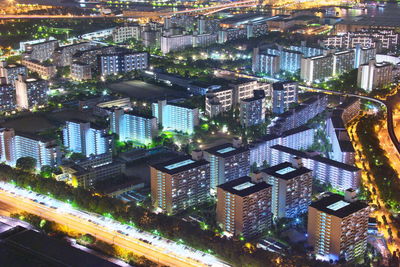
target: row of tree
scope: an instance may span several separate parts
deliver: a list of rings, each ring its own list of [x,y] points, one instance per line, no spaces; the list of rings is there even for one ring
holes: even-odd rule
[[[111,214],[115,219],[125,223],[129,223],[133,224],[140,229],[147,231],[157,231],[163,236],[170,239],[183,242],[188,245],[203,251],[213,253],[217,255],[235,266],[276,266],[276,262],[280,262],[279,266],[315,266],[317,261],[308,259],[303,255],[293,255],[289,257],[282,258],[276,254],[257,249],[250,250],[246,247],[244,242],[236,239],[229,239],[216,232],[208,230],[202,230],[199,225],[186,222],[178,218],[161,214],[156,214],[142,207],[135,205],[127,206],[121,201],[117,199],[104,196],[99,196],[81,188],[74,188],[53,179],[43,179],[36,175],[19,169],[14,169],[7,165],[0,165],[0,180],[7,182],[12,182],[21,187],[27,188],[36,192],[49,195],[60,200],[71,203],[80,208],[101,214]],[[317,263],[322,267],[325,263]]]

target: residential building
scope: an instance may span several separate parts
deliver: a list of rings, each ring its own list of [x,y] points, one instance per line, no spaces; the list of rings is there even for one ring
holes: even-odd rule
[[[70,73],[70,77],[75,80],[81,81],[88,80],[92,79],[92,66],[88,64],[80,62],[73,62],[71,65]]]
[[[194,127],[199,124],[199,113],[198,108],[192,108],[182,104],[176,103],[169,103],[165,100],[152,104],[152,112],[153,116],[157,118],[158,123],[165,129],[170,129],[176,131],[181,131],[185,133],[192,134],[194,131]]]
[[[363,47],[360,45],[356,45],[355,49],[355,61],[354,68],[358,68],[361,65],[366,64],[371,60],[375,59],[376,57],[376,48],[372,48]]]
[[[106,55],[102,55],[98,56],[99,68],[100,75],[104,76],[113,75],[130,72],[136,70],[142,70],[147,69],[149,65],[148,58],[149,56],[147,52],[122,52],[124,53],[119,53]]]
[[[60,147],[56,144],[56,140],[46,138],[42,136],[19,132],[17,134],[12,128],[8,129],[2,128],[0,132],[1,159],[14,167],[18,159],[24,157],[30,157],[36,159],[36,168],[39,169],[44,166],[55,166],[61,162],[61,156]]]
[[[258,82],[259,81],[248,79],[243,78],[230,82],[232,83],[228,86],[232,88],[233,96],[233,105],[240,104],[240,100],[253,97],[253,91],[256,90],[262,90],[265,92],[265,96],[270,99],[271,97],[272,99],[272,87],[270,83]]]
[[[110,114],[110,130],[118,135],[120,141],[130,141],[130,140],[144,144],[150,144],[152,140],[158,133],[158,128],[157,121],[156,117],[146,115],[142,115],[131,111],[125,111],[122,109],[114,109]]]
[[[81,43],[77,43],[65,46],[58,47],[54,52],[53,55],[53,63],[58,67],[63,67],[70,66],[73,61],[73,55],[79,51],[90,50],[88,49],[94,48],[93,47],[92,43],[88,42],[79,42]]]
[[[242,236],[246,238],[252,238],[260,235],[270,228],[272,222],[271,205],[271,186],[265,182],[254,183],[249,176],[245,176],[219,185],[217,189],[217,211],[216,218],[217,222],[225,233],[232,236]]]
[[[339,76],[344,73],[348,72],[354,68],[355,62],[355,51],[353,50],[344,50],[346,51],[341,51],[333,53],[333,69],[332,76]]]
[[[0,62],[0,77],[4,77],[5,79],[5,84],[10,84],[15,85],[15,81],[17,80],[19,75],[23,75],[26,76],[27,74],[27,69],[25,66],[17,64],[9,64],[5,61],[1,61],[3,62]]]
[[[266,106],[265,93],[263,90],[253,90],[254,96],[251,98],[242,99],[240,102],[240,122],[243,127],[248,127],[264,123],[265,121]]]
[[[72,120],[70,121],[66,121],[66,124],[63,130],[63,145],[69,150],[75,153],[80,153],[88,157],[111,152],[111,136],[107,134],[107,128],[103,127],[100,127],[89,122],[77,120]]]
[[[231,109],[233,104],[233,90],[230,88],[222,88],[213,90],[207,92],[205,99],[205,111],[206,115],[212,118],[219,114],[227,111]]]
[[[109,45],[111,46],[102,46],[80,51],[77,51],[73,56],[73,63],[80,62],[91,66],[92,73],[93,72],[99,72],[98,56],[103,55],[107,55],[119,53],[129,52],[131,50],[117,46],[113,46]]]
[[[335,189],[343,191],[349,188],[359,189],[361,170],[357,167],[340,162],[320,156],[317,152],[305,152],[280,145],[275,145],[271,147],[272,157],[267,159],[267,163],[272,166],[284,162],[292,162],[297,161],[305,167],[312,170],[314,178],[322,184],[329,184]]]
[[[258,57],[258,66],[252,71],[262,73],[271,77],[275,77],[280,71],[280,65],[281,67],[280,60],[280,56],[271,54],[261,53]]]
[[[367,247],[369,208],[367,204],[352,197],[356,193],[352,190],[347,190],[344,197],[340,195],[334,194],[326,196],[312,203],[309,208],[308,215],[308,223],[307,232],[309,245],[313,246],[317,259],[336,261],[342,259],[349,261],[353,261],[357,258],[364,258]]]
[[[138,40],[140,37],[140,29],[141,31],[140,25],[127,25],[125,26],[117,27],[113,29],[112,36],[114,42],[117,43],[121,43],[126,41],[130,39],[133,39]]]
[[[297,218],[302,214],[308,212],[308,207],[311,203],[312,187],[312,180],[313,178],[311,170],[301,166],[297,166],[288,162],[283,162],[283,163],[261,170],[262,179],[272,186],[272,190],[271,207],[274,218]]]
[[[328,99],[326,95],[322,94],[318,94],[303,102],[299,105],[293,108],[291,108],[287,111],[281,114],[276,118],[272,122],[268,127],[267,132],[271,134],[279,135],[286,131],[296,128],[305,124],[311,119],[323,112],[326,108],[328,103]]]
[[[361,110],[361,103],[360,98],[354,97],[347,97],[341,104],[336,107],[336,110],[340,110],[341,112],[340,116],[344,124],[346,124],[358,116]]]
[[[305,81],[311,83],[316,82],[320,82],[325,80],[328,78],[332,77],[333,73],[333,58],[332,53],[328,55],[323,55],[311,57],[303,58],[301,60],[301,65],[300,78]]]
[[[28,78],[25,76],[19,75],[18,78],[15,82],[16,94],[16,104],[17,108],[22,109],[30,109],[34,107],[38,107],[43,106],[47,104],[48,96],[48,82],[44,80],[32,78]]]
[[[173,35],[171,36],[162,36],[161,39],[161,50],[163,54],[166,54],[172,51],[175,51],[183,49],[188,47],[192,47],[193,45],[193,35]]]
[[[314,135],[315,130],[311,128],[304,126],[300,126],[300,127],[284,132],[280,135],[269,134],[251,143],[249,148],[250,150],[250,165],[252,166],[255,164],[258,168],[266,164],[272,157],[272,151],[271,147],[275,145],[280,145],[288,147],[293,149],[300,150],[307,150],[314,142]]]
[[[283,82],[277,82],[272,84],[273,91],[272,102],[272,109],[273,113],[281,114],[285,112],[284,111],[288,110],[291,104],[297,103],[298,99],[298,84],[297,82],[289,81],[285,81]]]
[[[55,50],[59,47],[59,41],[57,40],[50,40],[38,43],[34,43],[28,44],[25,48],[25,56],[26,56],[31,60],[42,62],[51,59]]]
[[[374,89],[381,88],[387,86],[391,84],[393,80],[393,65],[387,62],[381,62],[379,63],[372,59],[369,63],[359,66],[358,70],[358,74],[357,81],[358,86],[367,91],[370,91]]]
[[[52,78],[57,74],[57,70],[55,65],[48,63],[42,62],[35,60],[30,59],[32,60],[23,59],[21,63],[29,70],[33,72],[35,72],[43,79],[47,79],[47,80]]]
[[[3,83],[0,82],[0,111],[9,111],[15,109],[15,89],[11,84],[7,84]]]
[[[203,159],[196,160],[189,156],[181,156],[174,159],[161,163],[150,166],[151,180],[151,194],[153,207],[165,213],[172,214],[200,204],[208,200],[210,192],[210,163]]]
[[[193,35],[192,46],[195,47],[202,47],[217,43],[217,39],[218,37],[216,33],[206,33],[202,34],[195,34]]]
[[[250,150],[247,148],[242,146],[240,140],[234,140],[233,144],[228,143],[216,146],[205,150],[204,153],[204,158],[210,162],[211,176],[211,190],[214,195],[217,186],[226,182],[228,182],[247,175],[250,173]]]

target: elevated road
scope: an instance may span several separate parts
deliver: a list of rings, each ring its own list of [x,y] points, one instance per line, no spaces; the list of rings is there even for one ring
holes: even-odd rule
[[[137,254],[142,255],[151,260],[159,264],[181,267],[206,266],[226,267],[229,266],[213,256],[152,234],[138,230],[130,226],[122,224],[111,219],[102,216],[71,208],[68,204],[61,202],[39,194],[22,189],[6,183],[0,182],[0,201],[24,211],[37,215],[65,226],[76,231],[90,234],[94,236],[98,239],[108,243],[114,244]]]

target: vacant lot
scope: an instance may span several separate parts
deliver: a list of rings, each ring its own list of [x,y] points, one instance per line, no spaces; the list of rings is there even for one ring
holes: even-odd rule
[[[165,87],[148,83],[138,80],[131,81],[126,81],[109,85],[109,88],[113,91],[131,97],[141,100],[154,101],[167,98],[168,99],[173,99],[185,97],[187,96],[187,93],[183,91],[175,90],[169,87]]]

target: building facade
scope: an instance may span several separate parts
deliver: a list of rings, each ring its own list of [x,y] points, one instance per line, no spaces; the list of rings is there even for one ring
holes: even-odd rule
[[[240,122],[243,127],[248,127],[264,123],[265,121],[266,105],[265,92],[262,90],[253,90],[254,96],[251,98],[244,99],[240,101]]]
[[[25,76],[19,75],[17,80],[15,81],[16,95],[16,104],[17,108],[22,109],[30,109],[36,107],[40,107],[46,105],[48,100],[48,82],[44,80],[32,78],[28,78]]]
[[[310,205],[308,213],[308,244],[314,247],[314,252],[318,259],[329,261],[330,260],[336,261],[342,259],[349,261],[364,257],[367,248],[367,244],[369,209],[368,205],[360,201],[352,199],[347,196],[351,193],[347,192],[345,197],[335,194],[321,198]]]
[[[374,89],[381,88],[387,86],[391,84],[393,80],[393,65],[387,62],[382,62],[378,63],[374,60],[371,60],[368,64],[360,65],[358,71],[357,83],[359,87],[367,91],[370,91]]]
[[[106,55],[102,55],[98,56],[99,68],[100,75],[104,76],[113,75],[130,72],[136,70],[143,70],[148,68],[148,56],[149,56],[147,52],[126,52],[121,53]]]
[[[272,102],[272,109],[273,113],[275,113],[280,114],[289,109],[290,105],[298,102],[298,83],[291,81],[287,81],[283,82],[277,82],[272,84],[273,91]]]
[[[209,199],[210,189],[210,164],[205,160],[195,160],[188,156],[182,156],[175,159],[162,163],[153,165],[150,167],[151,179],[151,194],[153,207],[163,212],[171,214],[181,211],[193,206],[203,203]]]
[[[265,182],[254,183],[249,176],[245,176],[225,183],[218,186],[217,191],[217,211],[216,220],[226,234],[232,236],[239,236],[241,235],[246,238],[250,238],[260,235],[270,228],[272,222],[271,205],[271,186]]]

